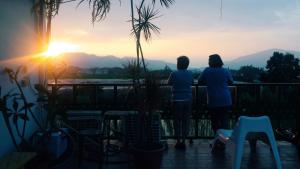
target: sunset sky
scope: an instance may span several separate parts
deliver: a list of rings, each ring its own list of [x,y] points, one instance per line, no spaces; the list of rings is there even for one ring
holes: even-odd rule
[[[300,0],[223,0],[223,15],[221,19],[220,14],[220,0],[176,0],[175,4],[168,9],[162,9],[160,13],[162,16],[153,22],[161,28],[161,33],[158,35],[154,35],[150,43],[143,43],[145,56],[149,59],[159,59],[175,63],[178,55],[186,55],[190,57],[191,61],[191,65],[196,66],[207,62],[207,56],[214,53],[219,53],[226,60],[230,60],[240,56],[272,48],[278,48],[292,50],[300,50]],[[76,51],[99,55],[99,56],[114,55],[119,57],[130,56],[135,56],[135,46],[133,38],[130,34],[131,26],[129,22],[127,22],[130,18],[130,8],[128,0],[121,0],[121,6],[118,0],[112,0],[113,3],[110,12],[104,21],[95,23],[94,26],[91,22],[91,12],[86,3],[76,8],[77,2],[70,3],[62,5],[59,13],[54,19],[52,33],[52,41],[57,42],[64,42],[72,45]]]

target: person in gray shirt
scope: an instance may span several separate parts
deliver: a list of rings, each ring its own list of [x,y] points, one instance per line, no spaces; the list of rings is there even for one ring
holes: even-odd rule
[[[189,124],[188,122],[191,114],[192,98],[192,91],[193,77],[192,72],[188,71],[187,69],[189,65],[189,58],[186,56],[181,56],[177,58],[177,71],[172,72],[170,75],[168,80],[168,84],[172,86],[172,103],[174,115],[174,122],[175,134],[177,141],[175,145],[175,148],[185,148],[185,140],[188,133],[188,128]]]

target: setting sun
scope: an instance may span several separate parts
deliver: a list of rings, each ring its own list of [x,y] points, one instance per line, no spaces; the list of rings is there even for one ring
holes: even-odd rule
[[[48,50],[42,54],[46,57],[55,57],[67,52],[73,52],[75,51],[77,47],[76,45],[64,42],[51,42],[49,45]]]

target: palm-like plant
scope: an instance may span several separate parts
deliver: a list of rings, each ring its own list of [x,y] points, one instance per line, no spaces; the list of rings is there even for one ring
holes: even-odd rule
[[[147,7],[145,4],[146,0],[142,0],[139,6],[136,7],[137,11],[137,17],[135,18],[134,8],[134,4],[133,0],[131,0],[131,15],[132,29],[132,33],[134,33],[136,41],[136,48],[137,60],[139,64],[139,59],[141,55],[144,70],[146,73],[146,68],[145,63],[144,56],[142,48],[140,41],[141,33],[143,32],[145,40],[148,41],[151,39],[152,34],[151,32],[159,33],[160,28],[150,22],[155,19],[156,19],[159,12],[156,10],[154,10],[154,7],[158,0],[151,0],[152,4],[152,6],[148,5]],[[174,0],[159,0],[161,6],[167,8],[175,2]]]
[[[103,20],[109,12],[110,10],[111,1],[109,0],[80,0],[80,1],[77,6],[78,6],[85,1],[88,1],[89,5],[89,7],[92,7],[92,20],[93,24],[94,22]]]
[[[140,42],[141,32],[143,32],[146,41],[151,40],[151,32],[159,33],[159,28],[155,25],[150,22],[157,17],[158,11],[154,10],[155,4],[159,2],[161,6],[167,8],[171,6],[176,0],[142,0],[140,4],[137,7],[137,17],[135,17],[135,13],[134,8],[135,3],[134,0],[131,0],[131,12],[132,32],[135,34],[136,42],[137,62],[139,63],[140,56],[142,57],[142,61],[145,72],[146,70],[145,63],[142,48]],[[50,41],[51,33],[52,18],[57,15],[60,7],[60,4],[65,3],[72,2],[77,0],[37,0],[33,7],[33,10],[36,15],[38,19],[38,32],[41,39],[41,43],[43,47],[47,47]],[[79,0],[78,6],[87,1],[89,5],[92,9],[92,23],[105,19],[110,10],[111,4],[111,0]],[[46,26],[46,30],[43,30],[44,18],[45,14],[47,19]],[[145,7],[145,2],[152,4],[152,8],[151,6]],[[43,40],[43,32],[46,32],[45,43]],[[121,3],[121,0],[118,1]]]
[[[141,35],[142,33],[144,35],[144,39],[147,41],[151,40],[152,36],[152,32],[159,34],[160,32],[160,28],[151,22],[155,19],[159,17],[158,14],[159,14],[158,10],[156,10],[155,11],[154,6],[145,6],[141,5],[137,10],[138,14],[138,18],[134,18],[134,23],[132,31],[133,32],[131,33],[135,35],[137,52],[137,56],[138,60],[140,55],[141,56],[144,70],[145,73],[146,71],[146,67],[143,52],[141,44]]]
[[[48,90],[47,86],[39,85],[34,86],[41,95],[41,97],[37,100],[40,101],[47,101],[47,105],[45,105],[46,109],[48,110],[47,119],[47,123],[45,127],[51,131],[56,128],[55,124],[57,115],[62,112],[61,111],[62,107],[58,104],[59,91],[61,87],[61,86],[56,85],[58,84],[58,79],[66,72],[67,66],[64,62],[52,62],[52,64],[49,64],[47,70],[47,74],[54,79],[54,84],[51,91],[48,91]]]
[[[149,6],[146,7],[143,7],[140,12],[140,19],[135,19],[136,24],[134,25],[136,30],[140,33],[143,32],[145,40],[147,41],[151,39],[152,35],[152,31],[155,33],[159,33],[160,29],[160,28],[150,22],[160,16],[157,16],[159,12],[156,9],[156,11],[152,8]]]

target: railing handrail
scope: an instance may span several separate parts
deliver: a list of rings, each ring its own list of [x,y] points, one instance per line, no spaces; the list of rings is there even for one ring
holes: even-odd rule
[[[59,83],[57,84],[49,83],[48,86],[131,86],[134,84],[132,83]],[[300,83],[235,83],[231,85],[229,86],[300,86]],[[202,85],[195,83],[191,85],[193,86],[204,87],[206,87],[206,85]],[[170,86],[169,84],[163,83],[159,85],[162,86]],[[142,82],[141,85],[144,85]]]
[[[231,119],[234,121],[240,115],[251,112],[255,115],[262,113],[270,115],[274,115],[272,118],[274,126],[281,127],[282,124],[287,124],[285,120],[289,120],[288,126],[292,126],[294,125],[293,121],[299,109],[297,108],[299,102],[295,93],[297,103],[293,102],[292,105],[286,102],[287,98],[283,96],[285,89],[289,90],[290,87],[297,89],[296,92],[300,91],[300,83],[234,83],[231,87],[233,103],[231,115]],[[128,104],[118,104],[123,101],[119,94],[123,89],[127,87],[129,88],[133,86],[133,83],[118,83],[70,83],[48,84],[49,89],[53,91],[56,87],[64,89],[69,89],[72,93],[70,100],[70,102],[65,102],[63,103],[66,108],[84,110],[82,109],[90,110],[109,109],[110,107],[114,109],[127,109]],[[194,83],[194,93],[192,111],[192,117],[194,121],[194,138],[212,136],[209,130],[202,130],[202,125],[209,125],[206,120],[211,118],[207,112],[207,98],[201,100],[201,97],[208,97],[200,90],[207,86]],[[80,103],[78,97],[81,89],[86,89],[83,87],[92,88],[91,94],[89,98],[90,101]],[[170,98],[161,110],[162,110],[162,118],[166,120],[172,118],[171,111]],[[261,103],[263,101],[264,88],[270,88],[270,92],[276,95],[269,96],[276,100],[271,104],[267,102],[267,104]],[[106,89],[107,86],[112,91],[112,97],[106,100],[100,97],[100,87]],[[244,101],[239,100],[242,92],[246,92],[250,98],[249,102],[245,103],[252,107],[245,107],[250,110],[245,109]],[[165,83],[164,83],[159,85],[169,87],[171,86]],[[281,105],[283,100],[285,105]],[[292,114],[287,114],[288,111]],[[145,85],[142,82],[141,85]],[[169,90],[169,95],[171,90]],[[103,97],[107,95],[104,94]]]

